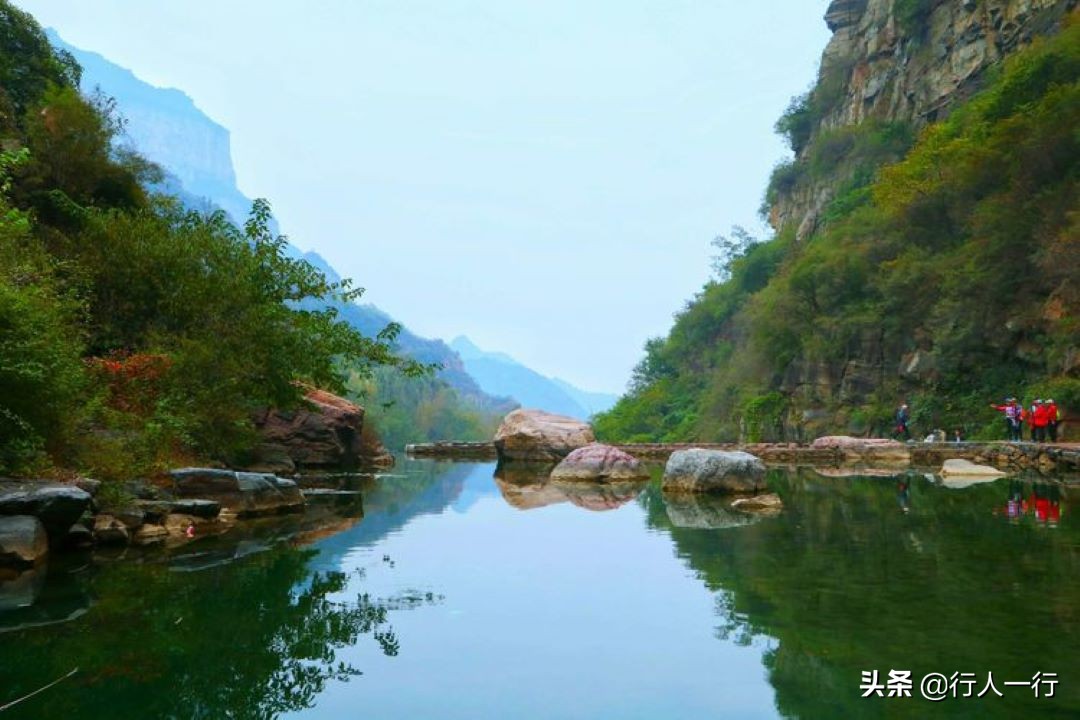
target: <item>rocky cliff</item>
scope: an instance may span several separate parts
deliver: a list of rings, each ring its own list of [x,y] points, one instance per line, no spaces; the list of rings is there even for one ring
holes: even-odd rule
[[[915,130],[948,114],[949,110],[979,89],[989,69],[1039,35],[1055,32],[1078,0],[832,0],[824,18],[834,35],[822,55],[818,81],[813,91],[792,106],[801,115],[803,136],[793,140],[796,158],[786,182],[774,180],[774,190],[769,199],[770,222],[777,230],[794,227],[800,240],[813,233],[837,191],[856,172],[853,164],[834,158],[825,172],[812,173],[798,172],[836,131],[870,121],[905,124]]]

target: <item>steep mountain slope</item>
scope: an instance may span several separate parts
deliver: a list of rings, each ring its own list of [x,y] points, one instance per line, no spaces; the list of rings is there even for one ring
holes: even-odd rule
[[[98,54],[68,45],[51,29],[45,32],[54,47],[70,52],[83,68],[82,85],[84,92],[91,93],[98,89],[115,100],[126,121],[126,134],[136,151],[163,167],[167,174],[163,189],[182,198],[188,205],[198,209],[220,207],[236,222],[244,222],[253,201],[239,190],[232,162],[229,131],[204,114],[186,94],[178,90],[155,87],[141,80],[133,73]],[[514,406],[508,399],[489,396],[466,371],[460,358],[442,340],[421,338],[403,327],[395,343],[400,351],[421,362],[440,365],[439,379],[454,388],[469,407],[494,414],[505,413]],[[335,307],[344,319],[366,335],[373,336],[394,320],[388,315],[371,304],[336,303]],[[288,251],[292,256],[306,260],[336,282],[340,275],[316,252],[303,253],[290,245]]]
[[[1080,224],[1080,23],[1075,0],[835,0],[826,17],[835,34],[824,54],[818,85],[794,102],[776,125],[796,154],[775,171],[765,202],[777,234],[763,243],[728,242],[716,277],[686,306],[668,337],[650,341],[627,395],[596,423],[602,438],[646,440],[804,439],[828,432],[888,434],[895,406],[908,399],[917,430],[960,429],[969,436],[1000,437],[1002,424],[988,403],[1005,395],[1054,398],[1071,414],[1080,409]]]
[[[589,417],[592,413],[556,382],[519,363],[508,355],[483,351],[464,336],[453,339],[450,345],[462,359],[466,370],[486,392],[499,396],[511,397],[525,407],[542,409],[555,413],[583,419]]]

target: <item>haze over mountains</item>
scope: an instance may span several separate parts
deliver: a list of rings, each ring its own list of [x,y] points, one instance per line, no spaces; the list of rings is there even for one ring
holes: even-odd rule
[[[450,342],[450,347],[455,350],[464,362],[466,369],[485,391],[494,395],[511,396],[527,407],[542,408],[553,412],[583,419],[611,408],[618,399],[615,395],[585,392],[564,381],[546,377],[523,365],[504,353],[483,351],[463,335]]]
[[[139,79],[132,71],[117,65],[101,55],[69,45],[51,28],[46,32],[53,45],[71,53],[83,67],[82,88],[84,92],[100,91],[115,99],[120,113],[126,121],[126,134],[136,150],[166,171],[162,189],[181,198],[189,206],[203,211],[221,207],[235,222],[242,223],[253,201],[239,189],[232,160],[229,131],[202,112],[188,95],[177,89],[156,87]],[[452,348],[440,339],[423,338],[403,328],[396,341],[400,351],[422,362],[442,365],[438,378],[453,387],[469,405],[496,412],[506,411],[516,403],[583,418],[612,406],[616,396],[584,391],[564,382],[542,376],[505,355],[483,352],[461,337]],[[336,306],[342,318],[367,335],[374,335],[394,319],[372,304],[340,303]],[[304,252],[289,244],[288,252],[313,264],[333,280],[341,277],[317,252]]]

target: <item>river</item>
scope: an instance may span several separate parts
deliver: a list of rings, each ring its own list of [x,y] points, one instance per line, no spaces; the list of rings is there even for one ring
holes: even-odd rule
[[[783,514],[750,522],[713,498],[664,498],[656,482],[597,491],[518,477],[495,481],[493,464],[409,461],[379,479],[346,479],[336,485],[346,492],[313,498],[307,514],[257,523],[220,538],[201,539],[178,550],[59,556],[25,588],[0,596],[0,705],[60,679],[64,680],[8,709],[1,718],[534,718],[1011,717],[1080,716],[1080,490],[1055,484],[1006,480],[953,488],[926,476],[836,477],[808,469],[770,471],[769,483],[785,502]],[[934,703],[920,697],[923,678],[933,672],[952,678],[956,696]],[[905,697],[903,676],[888,684],[890,671],[910,671],[912,697]],[[881,698],[872,690],[875,670],[883,689]]]

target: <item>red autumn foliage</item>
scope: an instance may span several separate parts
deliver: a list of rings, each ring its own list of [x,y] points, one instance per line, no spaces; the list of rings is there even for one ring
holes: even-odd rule
[[[118,410],[147,416],[153,411],[161,392],[162,381],[173,364],[171,358],[163,354],[115,352],[104,358],[91,358],[87,360],[91,368],[96,371],[108,388],[108,405]]]

